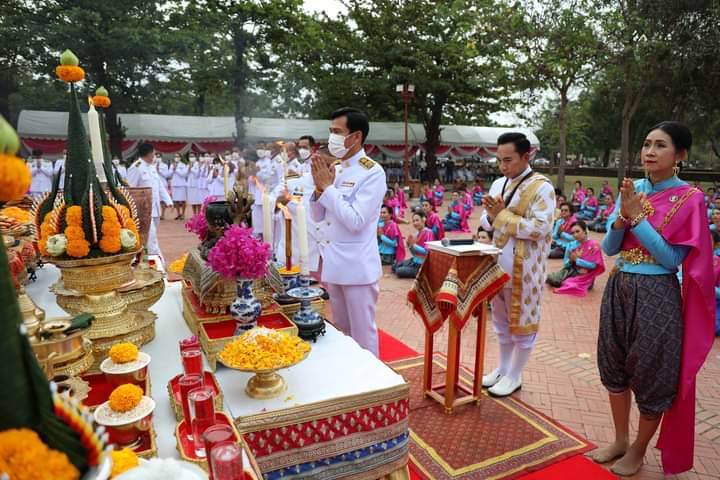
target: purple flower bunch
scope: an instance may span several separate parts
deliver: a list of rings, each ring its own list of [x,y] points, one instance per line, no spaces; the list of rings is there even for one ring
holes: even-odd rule
[[[270,246],[254,237],[250,228],[244,228],[237,225],[232,225],[226,230],[224,235],[208,253],[208,262],[213,270],[228,279],[254,279],[263,277],[267,271],[267,263],[271,255]]]
[[[208,196],[205,200],[199,213],[192,216],[185,224],[186,231],[196,234],[200,241],[206,240],[208,233],[208,224],[205,215],[208,204],[216,199],[214,196]]]

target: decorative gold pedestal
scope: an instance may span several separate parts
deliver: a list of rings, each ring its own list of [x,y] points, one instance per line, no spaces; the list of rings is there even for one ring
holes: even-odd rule
[[[244,391],[252,398],[259,399],[272,399],[284,393],[287,389],[287,385],[282,376],[281,376],[274,371],[265,372],[259,372],[249,380]]]

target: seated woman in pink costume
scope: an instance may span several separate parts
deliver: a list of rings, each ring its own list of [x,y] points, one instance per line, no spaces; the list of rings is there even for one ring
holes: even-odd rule
[[[467,213],[467,217],[470,217],[472,214],[474,209],[474,205],[471,193],[467,189],[466,185],[463,184],[461,188],[462,198],[464,205],[464,207]]]
[[[566,250],[563,267],[560,271],[549,274],[546,282],[555,288],[554,292],[558,294],[566,294],[581,297],[587,295],[588,290],[592,288],[595,278],[605,271],[605,266],[599,242],[587,238],[587,226],[583,220],[577,220],[571,227],[572,236],[576,239]]]
[[[403,261],[405,257],[405,252],[403,238],[396,222],[392,220],[391,209],[388,205],[382,205],[381,210],[377,233],[379,249],[382,265],[393,265],[397,262]]]
[[[692,143],[691,133],[685,125],[669,121],[656,125],[647,134],[641,150],[641,159],[648,178],[635,181],[623,179],[615,211],[610,217],[602,248],[607,255],[618,256],[613,274],[609,277],[601,304],[598,343],[598,364],[601,380],[608,391],[616,439],[609,445],[590,454],[595,461],[603,463],[618,459],[610,468],[616,475],[631,476],[641,468],[649,444],[662,420],[657,446],[660,450],[663,469],[666,474],[677,474],[693,468],[696,376],[713,345],[716,309],[712,261],[712,246],[702,192],[678,178],[680,162],[686,159]],[[630,412],[633,395],[640,413],[636,440],[630,444]],[[683,279],[681,285],[675,275],[682,264]]]
[[[442,240],[445,236],[445,232],[443,224],[439,216],[435,213],[431,204],[427,199],[422,202],[422,210],[426,216],[426,225],[432,232],[434,236],[434,240]]]
[[[420,198],[420,206],[424,201],[428,201],[432,207],[432,211],[437,212],[433,195],[433,191],[431,187],[429,182],[424,182],[422,188]]]
[[[400,204],[399,200],[396,195],[396,193],[392,187],[387,189],[384,199],[384,204],[390,208],[392,218],[394,222],[399,222],[401,218],[400,211]]]
[[[438,179],[435,179],[435,182],[433,190],[433,197],[434,207],[438,207],[442,206],[444,199],[445,189]]]
[[[604,180],[602,184],[601,192],[600,197],[604,197],[608,195],[612,196],[614,199],[614,193],[607,180]]]
[[[606,233],[607,222],[609,217],[613,212],[615,208],[615,202],[613,196],[611,195],[605,195],[602,200],[603,204],[599,206],[599,210],[593,221],[588,224],[588,228],[593,231],[602,233]]]
[[[415,278],[428,252],[426,246],[426,242],[434,240],[433,235],[431,230],[425,226],[426,217],[425,212],[421,211],[413,212],[412,219],[412,224],[416,231],[416,235],[407,237],[407,245],[408,249],[411,254],[411,258],[396,264],[393,268],[393,270],[399,278]]]
[[[399,201],[400,213],[400,217],[403,218],[405,217],[405,212],[408,208],[407,200],[405,192],[398,182],[395,182],[393,187],[396,195]]]
[[[443,222],[444,231],[457,231],[468,232],[470,231],[469,226],[467,221],[468,215],[465,205],[460,196],[460,192],[456,190],[452,194],[452,200],[448,207],[448,212]]]
[[[482,198],[484,194],[484,190],[483,181],[478,179],[475,183],[475,185],[471,191],[474,205],[479,207],[482,203]]]
[[[573,191],[570,204],[571,203],[575,211],[578,212],[586,196],[586,192],[582,185],[582,182],[578,180],[575,183],[575,187]]]
[[[586,191],[586,195],[584,200],[582,201],[580,209],[577,214],[577,218],[586,221],[594,219],[597,214],[599,210],[599,202],[597,198],[594,193],[594,188],[588,187]]]

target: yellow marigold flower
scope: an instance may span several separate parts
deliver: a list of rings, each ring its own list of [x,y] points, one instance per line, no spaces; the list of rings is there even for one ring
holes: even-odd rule
[[[80,473],[64,453],[49,449],[41,440],[37,433],[28,429],[8,429],[0,433],[0,473],[4,473],[13,480],[35,480],[52,479],[75,480],[80,479]]]
[[[182,273],[187,259],[188,254],[186,253],[181,257],[172,262],[168,267],[168,271],[172,273]]]
[[[30,213],[17,207],[8,207],[0,210],[0,214],[5,216],[16,220],[20,223],[30,223],[31,219]]]
[[[131,362],[137,360],[139,354],[139,350],[137,346],[128,342],[114,344],[109,351],[109,356],[114,363],[119,364]]]
[[[116,450],[111,452],[112,466],[111,478],[118,476],[126,471],[139,466],[139,461],[138,457],[132,449],[124,448],[121,450]]]
[[[80,227],[82,226],[82,210],[80,206],[72,206],[67,208],[66,217],[66,221],[68,225]]]
[[[273,369],[283,368],[300,361],[311,348],[309,344],[298,337],[291,336],[286,333],[264,328],[256,328],[245,333],[236,339],[226,344],[218,356],[225,365],[235,368],[254,370]]]
[[[56,67],[56,75],[63,81],[67,83],[73,83],[81,81],[85,78],[85,73],[84,69],[78,66],[68,65],[60,65]]]
[[[139,404],[143,396],[143,392],[141,388],[132,384],[124,384],[114,389],[109,397],[109,403],[110,407],[113,411],[123,413],[131,410]]]

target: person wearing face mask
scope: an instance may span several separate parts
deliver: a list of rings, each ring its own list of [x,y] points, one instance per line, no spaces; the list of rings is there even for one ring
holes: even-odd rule
[[[164,187],[165,187],[165,190],[172,194],[172,189],[169,182],[172,176],[172,169],[170,165],[164,161],[159,153],[154,156],[154,164],[157,170]],[[165,214],[166,206],[163,202],[161,209],[161,214],[160,219],[165,221]]]
[[[263,194],[266,190],[268,194],[280,183],[279,178],[282,178],[282,166],[277,164],[271,160],[271,150],[267,149],[265,144],[259,142],[256,146],[257,161],[255,165],[256,169],[255,175],[251,180],[249,186],[250,192],[254,198],[254,202],[252,208],[252,221],[253,231],[257,236],[261,236],[263,231],[263,217],[262,213],[263,199]]]
[[[493,244],[501,250],[497,263],[512,277],[492,301],[492,321],[499,343],[499,365],[495,370],[483,376],[482,382],[491,395],[500,397],[510,395],[522,386],[522,372],[529,359],[536,341],[539,324],[547,258],[550,249],[552,225],[555,206],[555,195],[553,186],[547,178],[533,171],[529,165],[530,142],[523,133],[510,132],[500,135],[497,141],[497,163],[504,176],[494,181],[487,195],[483,196],[482,203],[485,209],[479,224],[485,230],[493,233]]]
[[[40,150],[33,150],[31,159],[29,163],[32,176],[32,181],[30,189],[31,196],[38,197],[46,193],[51,191],[54,169],[52,162],[45,160],[42,156],[43,152]]]
[[[202,170],[199,162],[195,153],[191,153],[189,156],[189,170],[187,180],[187,202],[191,207],[192,215],[199,213],[204,197],[201,196],[200,183],[200,177]]]
[[[177,215],[175,220],[184,220],[184,215],[186,207],[187,195],[187,181],[189,173],[189,166],[185,163],[180,155],[176,154],[174,158],[172,166],[171,185],[173,201],[176,207]]]
[[[127,183],[127,168],[122,164],[118,158],[113,158],[112,161],[113,169],[113,173],[115,177],[116,184],[120,185]]]
[[[315,139],[309,135],[300,137],[297,143],[297,157],[289,162],[289,170],[292,170],[300,174],[311,173],[310,158],[315,146]]]
[[[311,172],[315,185],[315,192],[310,202],[312,219],[316,222],[325,224],[325,238],[321,248],[321,278],[329,293],[334,322],[338,329],[354,338],[360,346],[378,356],[378,338],[375,316],[376,305],[379,292],[378,281],[382,275],[382,267],[376,239],[378,218],[386,188],[386,176],[384,171],[377,163],[366,156],[363,146],[369,131],[369,121],[366,113],[350,108],[342,108],[332,113],[328,145],[329,151],[342,164],[337,169],[335,163],[317,154],[313,155]]]

